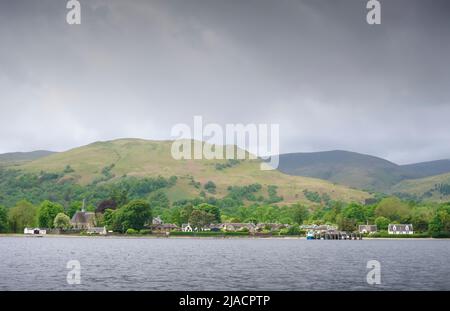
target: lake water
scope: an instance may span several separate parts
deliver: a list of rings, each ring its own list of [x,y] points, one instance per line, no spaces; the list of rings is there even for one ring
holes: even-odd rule
[[[450,290],[450,240],[413,240],[309,241],[298,239],[221,239],[85,238],[46,237],[42,238],[0,237],[0,290],[345,290]],[[78,260],[81,265],[81,285],[69,285],[65,279],[69,271],[65,266],[69,260]],[[368,285],[366,275],[371,270],[366,267],[368,260],[380,261],[381,285]]]

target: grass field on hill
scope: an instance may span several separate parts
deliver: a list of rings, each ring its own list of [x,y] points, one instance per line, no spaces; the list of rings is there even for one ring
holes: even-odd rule
[[[284,197],[283,203],[288,203],[301,201],[308,202],[304,194],[304,190],[328,195],[332,199],[349,202],[353,201],[361,202],[370,197],[368,193],[318,179],[312,178],[287,175],[275,170],[265,171],[260,170],[260,160],[242,160],[235,164],[219,169],[218,166],[227,164],[227,160],[175,160],[171,155],[172,141],[151,141],[139,139],[120,139],[115,141],[98,142],[35,160],[15,167],[26,172],[38,173],[42,171],[60,173],[70,167],[70,172],[65,174],[64,179],[72,179],[83,185],[89,184],[96,180],[102,182],[111,182],[125,176],[147,177],[160,175],[164,177],[177,176],[179,180],[176,186],[168,191],[169,197],[173,199],[191,198],[200,194],[204,187],[194,187],[194,182],[200,182],[203,186],[207,181],[212,181],[217,185],[216,196],[221,197],[225,195],[229,186],[242,186],[257,183],[261,184],[264,190],[269,184],[277,186],[277,194]]]

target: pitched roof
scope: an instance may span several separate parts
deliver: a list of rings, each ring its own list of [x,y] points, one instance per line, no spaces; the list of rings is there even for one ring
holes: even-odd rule
[[[388,229],[390,231],[413,231],[413,225],[411,224],[389,224]]]
[[[88,223],[92,222],[95,216],[95,213],[91,212],[89,212],[77,211],[73,216],[71,220],[72,223]]]
[[[154,229],[175,229],[179,227],[177,225],[168,223],[169,224],[157,224],[150,226]]]

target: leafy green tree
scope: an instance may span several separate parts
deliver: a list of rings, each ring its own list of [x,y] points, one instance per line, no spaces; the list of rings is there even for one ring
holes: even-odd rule
[[[351,218],[345,217],[344,215],[340,214],[337,217],[337,222],[339,229],[344,231],[351,232],[355,231],[356,229],[356,220]]]
[[[65,214],[63,213],[58,213],[55,218],[53,224],[54,228],[57,228],[62,230],[66,230],[70,228],[71,226],[70,218]]]
[[[114,188],[111,193],[111,198],[117,205],[118,206],[122,206],[128,203],[129,199],[129,195],[127,190],[123,188]],[[133,188],[133,184],[132,183],[131,188]],[[138,186],[135,187],[138,188]]]
[[[77,211],[81,211],[83,203],[80,201],[74,201],[72,202],[71,202],[66,212],[69,217],[72,218]]]
[[[106,209],[103,215],[103,220],[104,224],[108,229],[116,231],[120,231],[122,229],[114,227],[117,225],[116,220],[116,214],[117,210],[110,209]]]
[[[38,226],[46,228],[53,228],[54,226],[54,220],[56,216],[60,213],[64,213],[64,208],[59,204],[46,200],[47,201],[42,202],[37,212],[38,218]]]
[[[309,201],[317,203],[321,203],[322,199],[320,193],[316,192],[310,191],[307,189],[303,190],[303,192],[304,195]]]
[[[351,203],[343,209],[342,214],[345,218],[351,219],[355,221],[357,223],[365,223],[367,220],[365,209],[362,205],[354,203]]]
[[[23,200],[17,203],[14,207],[10,209],[8,217],[9,226],[13,232],[23,232],[24,227],[34,227],[36,224],[36,217],[37,211],[36,207],[27,201]]]
[[[438,215],[436,215],[430,222],[428,226],[428,229],[431,234],[436,234],[442,232],[442,229],[443,227]]]
[[[411,221],[412,225],[413,223],[414,231],[421,232],[427,232],[428,230],[428,225],[431,220],[433,216],[432,211],[430,208],[426,207],[418,207],[420,208],[415,208],[412,212]]]
[[[375,224],[377,225],[377,229],[380,230],[387,230],[388,228],[389,223],[390,225],[390,220],[388,218],[381,216],[380,216],[375,219]]]
[[[143,229],[144,225],[149,222],[152,218],[152,211],[151,207],[149,203],[143,200],[133,200],[129,203],[123,207],[118,210],[114,220],[115,226],[116,228],[121,226],[122,227],[121,231],[125,231],[130,228],[137,230]]]
[[[429,232],[433,234],[442,232],[449,233],[450,231],[450,205],[444,205],[440,207],[439,207],[436,212],[434,216],[430,222],[428,228],[429,228]]]
[[[301,232],[299,226],[295,225],[288,227],[287,234],[290,235],[299,235]]]
[[[194,208],[194,212],[196,210],[205,211],[203,212],[211,214],[213,215],[213,219],[211,222],[221,223],[221,213],[220,209],[216,206],[210,204],[204,203],[202,203]]]
[[[161,215],[164,214],[164,210],[168,210],[170,207],[170,201],[168,197],[164,192],[160,191],[157,191],[151,194],[150,193],[149,199],[150,205],[153,211],[153,214],[157,215]]]
[[[180,215],[180,223],[188,223],[189,221],[189,219],[193,211],[193,207],[192,204],[188,203],[181,208]]]
[[[66,174],[72,173],[76,171],[69,165],[66,165],[66,166],[63,172]]]
[[[307,207],[303,205],[299,204],[295,204],[291,207],[293,208],[293,213],[292,218],[293,222],[298,224],[301,225],[308,217],[309,213]]]
[[[396,222],[401,222],[408,221],[410,216],[410,209],[408,205],[399,199],[395,197],[389,197],[381,200],[377,206],[375,210],[375,214],[378,218],[378,216],[382,216],[392,220]]]
[[[181,208],[177,207],[174,207],[167,211],[167,218],[168,222],[176,224],[180,226],[182,225],[181,218]],[[165,214],[164,216],[166,217]],[[165,217],[164,220],[166,219]]]
[[[216,193],[216,186],[214,182],[210,181],[209,181],[204,185],[204,189],[208,192],[212,194]]]
[[[8,231],[8,215],[7,211],[5,207],[0,205],[0,233],[3,233]]]
[[[203,228],[215,221],[215,218],[214,214],[206,212],[205,210],[196,209],[195,208],[191,214],[189,221],[193,226],[199,228]]]

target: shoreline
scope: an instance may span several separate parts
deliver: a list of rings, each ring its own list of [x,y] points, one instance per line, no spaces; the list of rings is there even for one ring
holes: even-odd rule
[[[38,236],[19,234],[6,234],[2,233],[4,234],[0,234],[0,238],[70,238],[84,238],[107,239],[249,239],[254,240],[258,239],[285,240],[306,240],[306,237],[294,236],[269,236],[265,237],[257,236],[156,236],[146,235],[142,236],[112,235],[103,236],[95,235],[69,235],[47,234],[43,236]],[[374,237],[365,237],[361,240],[323,240],[326,241],[351,241],[374,240],[450,240],[450,238],[434,238],[430,237],[418,238],[407,238],[395,237],[391,238],[381,237],[380,238]]]

